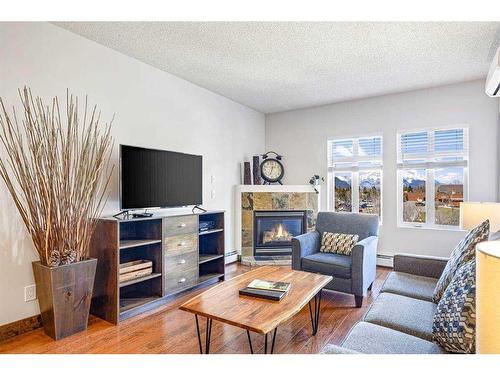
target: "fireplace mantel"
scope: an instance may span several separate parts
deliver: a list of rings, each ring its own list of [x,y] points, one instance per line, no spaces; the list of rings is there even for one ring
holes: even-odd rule
[[[254,209],[253,205],[255,202],[255,210],[305,210],[309,211],[313,221],[310,226],[314,226],[319,206],[321,190],[319,186],[315,186],[319,193],[316,193],[311,185],[236,185],[234,191],[235,207],[234,248],[237,252],[237,256],[246,255],[243,250],[247,250],[248,246],[243,246],[244,235],[248,239],[252,234],[247,233],[249,228],[243,228],[243,221],[244,219],[247,226],[251,215],[253,222],[253,213]],[[249,204],[250,198],[252,207],[244,206]],[[234,259],[228,259],[229,262]]]
[[[244,192],[285,192],[308,193],[316,193],[311,185],[236,185],[236,194]],[[315,186],[319,193],[322,186]]]

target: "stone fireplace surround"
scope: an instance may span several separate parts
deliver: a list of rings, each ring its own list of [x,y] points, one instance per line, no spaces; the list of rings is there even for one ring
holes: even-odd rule
[[[254,235],[253,231],[254,221],[254,211],[272,211],[295,210],[305,210],[307,214],[307,231],[314,230],[319,206],[321,190],[317,186],[319,193],[316,193],[310,185],[237,185],[235,191],[235,242],[234,246],[240,259],[243,261],[247,258],[253,258],[253,247]]]

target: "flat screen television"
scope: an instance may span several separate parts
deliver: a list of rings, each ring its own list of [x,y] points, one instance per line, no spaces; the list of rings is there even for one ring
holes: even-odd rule
[[[153,149],[124,145],[120,145],[120,204],[122,210],[137,209],[159,207],[163,208],[202,204],[202,156],[162,150]]]

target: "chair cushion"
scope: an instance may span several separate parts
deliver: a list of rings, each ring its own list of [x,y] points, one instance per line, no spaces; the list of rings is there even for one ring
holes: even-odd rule
[[[335,233],[327,232],[323,232],[320,250],[322,252],[334,253],[344,255],[351,255],[352,249],[358,241],[359,236],[354,234]]]
[[[433,301],[433,294],[437,281],[435,278],[426,277],[400,272],[391,272],[382,287],[381,292],[386,292],[410,297],[426,301]]]
[[[348,349],[367,354],[442,354],[446,352],[438,345],[432,342],[394,330],[384,327],[366,322],[359,322],[352,329],[342,344],[342,347]]]
[[[457,272],[451,282],[446,289],[444,294],[439,303],[434,317],[433,328],[434,340],[448,351],[458,353],[475,353],[475,339],[476,317],[475,297],[476,281],[476,261],[474,259],[461,267]]]
[[[319,273],[345,279],[351,279],[351,257],[337,254],[319,252],[302,258],[302,263],[301,268],[305,271]]]
[[[389,293],[381,293],[375,301],[365,316],[364,321],[379,325],[405,333],[430,341],[433,339],[433,332],[432,327],[437,305],[432,302],[426,301]]]
[[[470,231],[462,241],[455,247],[435,288],[433,298],[434,302],[438,303],[455,274],[460,267],[471,260],[475,257],[475,247],[480,242],[487,241],[489,236],[489,220],[487,220],[482,223]]]

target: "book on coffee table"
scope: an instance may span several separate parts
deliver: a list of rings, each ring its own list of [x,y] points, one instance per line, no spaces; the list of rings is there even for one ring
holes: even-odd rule
[[[271,300],[278,301],[279,301],[287,294],[286,292],[282,292],[270,290],[265,290],[246,287],[240,290],[239,289],[239,294],[245,296],[249,296],[254,297]]]
[[[286,292],[290,289],[290,283],[286,282],[280,282],[270,281],[255,279],[248,286],[248,288],[250,288],[269,291]]]
[[[249,296],[267,299],[278,301],[282,299],[286,295],[290,288],[290,283],[284,282],[276,282],[256,279],[251,282],[247,287],[240,290],[238,294]]]

